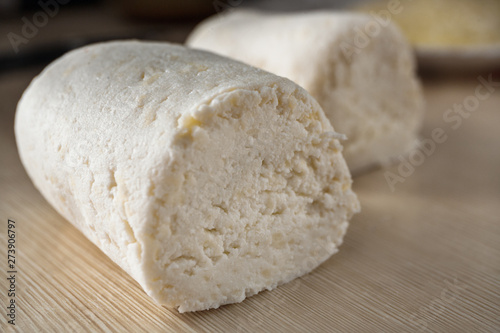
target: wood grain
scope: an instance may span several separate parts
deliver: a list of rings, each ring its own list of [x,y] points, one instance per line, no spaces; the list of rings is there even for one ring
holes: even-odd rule
[[[443,112],[473,93],[478,83],[476,78],[429,79],[424,82],[428,104],[422,136],[429,137],[433,129],[441,126],[449,138],[391,193],[384,176],[385,171],[397,172],[397,165],[385,170],[376,170],[356,178],[354,188],[362,202],[362,212],[354,218],[340,252],[311,273],[271,292],[263,292],[240,303],[204,312],[181,314],[154,304],[134,281],[73,227],[54,211],[34,188],[19,161],[13,134],[14,109],[19,97],[37,70],[24,70],[0,75],[0,154],[0,232],[1,238],[0,321],[2,330],[24,332],[159,332],[169,331],[190,332],[398,332],[421,331],[452,332],[500,332],[500,87],[454,131],[443,119]],[[17,295],[18,312],[15,329],[6,323],[6,227],[8,217],[17,223],[18,268]]]

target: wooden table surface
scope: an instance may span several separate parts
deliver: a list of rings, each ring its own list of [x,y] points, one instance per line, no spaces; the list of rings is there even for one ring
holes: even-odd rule
[[[358,193],[363,211],[355,216],[339,252],[311,273],[270,292],[263,292],[238,304],[224,306],[216,310],[182,314],[154,304],[134,281],[71,225],[55,212],[34,188],[19,161],[13,133],[13,122],[16,103],[32,78],[40,69],[26,69],[0,74],[0,267],[1,331],[38,332],[156,332],[162,331],[209,332],[405,332],[421,331],[442,332],[500,332],[500,86],[479,104],[476,110],[458,123],[446,123],[443,118],[452,105],[472,101],[479,82],[477,77],[429,77],[424,80],[427,110],[421,138],[431,138],[435,128],[441,128],[446,138],[445,142],[437,144],[434,152],[422,160],[414,159],[419,165],[391,190],[386,179],[387,171],[397,175],[399,165],[370,172],[355,178],[354,190]],[[7,219],[16,222],[16,326],[8,325],[6,316],[7,288]]]

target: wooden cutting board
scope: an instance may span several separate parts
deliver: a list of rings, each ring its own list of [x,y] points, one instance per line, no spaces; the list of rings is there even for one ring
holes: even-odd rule
[[[158,332],[162,331],[293,332],[389,332],[415,331],[500,332],[500,85],[455,129],[458,122],[446,123],[442,118],[454,103],[471,102],[479,82],[476,78],[426,79],[424,85],[428,105],[421,137],[430,139],[435,128],[442,128],[446,142],[436,144],[435,151],[421,160],[414,156],[413,161],[418,165],[395,184],[392,192],[386,178],[388,171],[398,176],[398,164],[386,170],[376,170],[355,178],[354,188],[362,202],[362,212],[354,218],[339,253],[311,273],[271,292],[263,292],[238,304],[224,306],[216,310],[183,314],[154,304],[133,280],[52,209],[31,184],[18,158],[13,133],[14,107],[36,70],[24,70],[0,75],[0,213],[1,323],[2,331],[37,332]],[[7,279],[7,219],[15,220],[16,229],[15,327],[6,322],[9,283]]]

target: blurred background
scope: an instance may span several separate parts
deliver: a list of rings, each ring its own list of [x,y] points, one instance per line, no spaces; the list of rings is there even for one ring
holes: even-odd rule
[[[500,66],[500,0],[377,0],[373,1],[353,0],[188,0],[21,0],[0,0],[0,73],[30,66],[43,66],[69,50],[90,43],[114,39],[136,39],[159,40],[182,43],[196,24],[206,17],[239,8],[255,8],[268,11],[299,11],[319,9],[330,9],[362,11],[376,18],[382,16],[394,6],[400,10],[389,19],[400,26],[415,48],[421,69],[455,74],[498,70]]]

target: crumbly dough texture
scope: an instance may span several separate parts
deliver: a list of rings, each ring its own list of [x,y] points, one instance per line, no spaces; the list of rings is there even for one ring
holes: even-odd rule
[[[133,277],[155,301],[183,312],[216,308],[223,304],[237,302],[264,289],[271,289],[310,271],[337,251],[352,215],[359,210],[359,203],[351,188],[351,177],[342,155],[339,140],[317,102],[304,90],[288,80],[224,57],[171,44],[125,41],[97,44],[72,51],[49,65],[28,87],[18,105],[15,126],[16,138],[21,159],[34,184],[51,204],[105,253]]]
[[[306,89],[319,103],[338,131],[345,134],[348,139],[344,144],[344,155],[352,173],[358,173],[377,164],[387,164],[395,157],[408,151],[415,146],[423,110],[423,99],[419,83],[416,78],[414,60],[411,48],[397,28],[391,24],[375,33],[373,26],[378,24],[372,17],[362,14],[323,11],[303,13],[272,14],[246,10],[235,10],[228,14],[215,16],[201,23],[188,38],[187,44],[191,47],[210,51],[236,59],[290,79]],[[366,38],[358,37],[364,34]]]

